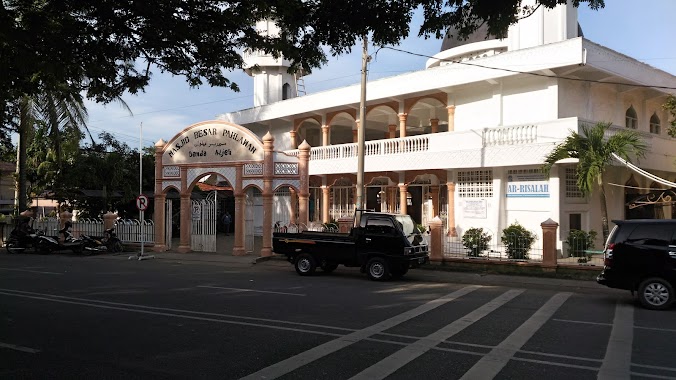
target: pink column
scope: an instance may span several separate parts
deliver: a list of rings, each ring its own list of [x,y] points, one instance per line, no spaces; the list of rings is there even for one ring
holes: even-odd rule
[[[322,125],[321,129],[322,131],[322,146],[328,146],[329,144],[329,138],[330,126],[326,125]]]
[[[358,131],[360,127],[360,123],[359,120],[356,120],[355,123],[356,128],[352,130],[353,140],[354,144],[358,142]]]
[[[400,214],[407,214],[407,190],[408,186],[404,184],[400,185],[399,184],[400,204]]]
[[[329,223],[330,221],[329,209],[330,197],[330,190],[328,186],[324,185],[323,185],[321,189],[322,193],[322,222],[325,223]]]
[[[454,125],[455,105],[451,105],[446,107],[448,112],[448,131],[450,132],[455,130]]]
[[[295,149],[297,147],[296,138],[296,131],[290,131],[289,133],[292,147]]]
[[[430,261],[434,262],[439,263],[443,261],[443,235],[442,226],[443,224],[440,218],[436,215],[429,223],[431,235],[430,236]]]
[[[439,211],[439,186],[430,186],[430,190],[429,190],[432,197],[433,211],[433,216],[438,216],[440,212]]]
[[[299,220],[301,224],[307,225],[309,222],[309,159],[311,146],[305,140],[299,147],[299,165],[300,187],[298,196],[299,206]]]
[[[242,180],[243,174],[243,165],[238,163],[235,167],[236,172],[235,173],[234,195],[235,199],[235,213],[233,222],[234,226],[234,242],[232,255],[237,256],[241,256],[246,255],[246,250],[244,244],[246,227],[245,229],[246,217],[245,198],[246,196],[243,190]]]
[[[400,137],[406,137],[406,130],[407,114],[405,113],[400,113],[398,115],[400,123]]]
[[[291,188],[290,189],[290,204],[291,208],[290,219],[290,224],[299,224],[296,212],[297,209],[298,211],[298,195],[295,189]]]
[[[388,125],[388,130],[389,134],[388,138],[392,138],[392,139],[397,137],[396,134],[396,125],[390,124],[392,125]]]
[[[265,257],[272,255],[272,230],[273,226],[272,221],[273,191],[274,162],[273,161],[274,139],[269,132],[263,137],[264,153],[263,180],[263,190],[262,194],[263,202],[263,239],[262,243],[261,256]]]
[[[433,118],[435,119],[430,119],[431,131],[431,133],[438,133],[439,119]]]
[[[543,266],[548,267],[557,267],[557,251],[556,247],[557,243],[557,235],[558,223],[552,220],[553,219],[549,219],[541,223],[543,242]]]
[[[115,213],[108,211],[107,213],[103,215],[104,225],[104,230],[106,229],[113,228],[117,219],[118,215]]]
[[[72,221],[72,213],[68,211],[63,211],[59,213],[59,229],[63,229],[67,221]],[[64,242],[64,238],[63,234],[58,234],[57,238],[60,242]],[[47,234],[49,235],[49,231]]]
[[[166,234],[165,233],[166,226],[165,225],[166,218],[165,213],[165,202],[166,198],[162,190],[163,167],[162,162],[162,152],[165,145],[164,140],[159,140],[155,145],[155,171],[154,206],[153,221],[154,225],[155,239],[152,250],[156,252],[162,252],[167,250],[165,238]]]

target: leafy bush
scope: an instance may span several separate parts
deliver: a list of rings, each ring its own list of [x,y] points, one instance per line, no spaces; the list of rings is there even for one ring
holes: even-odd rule
[[[528,254],[536,238],[535,234],[523,227],[517,222],[516,222],[502,230],[501,242],[505,245],[505,249],[509,259],[529,259]]]
[[[479,257],[482,252],[488,249],[488,244],[493,237],[486,232],[484,232],[483,228],[470,228],[464,233],[462,237],[462,241],[463,245],[467,251],[469,257]]]
[[[587,263],[591,258],[591,254],[584,252],[594,247],[594,241],[598,233],[592,229],[588,232],[574,229],[569,231],[567,238],[564,242],[568,245],[568,252],[571,257],[578,257],[578,263]]]

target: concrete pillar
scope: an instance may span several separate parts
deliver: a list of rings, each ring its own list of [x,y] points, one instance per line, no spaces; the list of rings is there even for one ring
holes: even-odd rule
[[[430,186],[429,192],[430,192],[432,198],[433,212],[433,217],[439,216],[440,212],[439,205],[439,186]]]
[[[429,223],[430,229],[430,261],[439,263],[443,261],[443,233],[442,229],[443,227],[443,223],[441,219],[436,215]]]
[[[550,218],[543,222],[541,224],[543,240],[543,266],[548,267],[557,267],[557,231],[559,224]]]
[[[72,213],[68,211],[63,211],[59,213],[59,230],[63,229],[67,221],[71,221],[72,223]],[[57,238],[60,242],[64,242],[64,238],[63,234],[58,233],[58,237]],[[51,233],[47,233],[48,236]]]
[[[165,211],[166,211],[165,204],[166,198],[165,194],[159,193],[159,195],[156,191],[154,199],[154,210],[153,217],[155,236],[154,246],[152,247],[152,251],[159,252],[167,251],[167,247],[165,239],[166,237],[165,231],[167,227],[165,225],[166,220]],[[104,229],[106,229],[105,222],[104,223]],[[105,214],[104,216],[104,222],[105,220]]]
[[[431,133],[438,133],[439,129],[438,130],[439,124],[439,119],[433,118],[435,119],[430,119],[431,131]]]
[[[297,132],[295,131],[290,131],[289,134],[291,142],[292,147],[294,150],[297,146],[296,139]]]
[[[263,190],[262,194],[263,202],[263,238],[261,252],[262,257],[272,256],[272,232],[273,226],[272,217],[273,195],[273,191],[274,161],[274,138],[269,132],[263,137],[264,153],[263,178]]]
[[[342,217],[338,219],[339,231],[341,233],[349,233],[353,225],[353,219],[348,217]]]
[[[455,105],[451,105],[446,107],[448,112],[448,131],[450,132],[455,130],[454,125]]]
[[[358,131],[360,127],[360,123],[357,119],[357,121],[355,121],[355,129],[352,129],[353,143],[357,143],[358,141]]]
[[[407,114],[405,113],[401,113],[399,114],[398,114],[400,125],[400,136],[398,137],[406,137],[406,130]]]
[[[246,255],[246,249],[244,244],[245,240],[246,222],[246,194],[244,193],[242,181],[243,181],[243,164],[239,164],[235,166],[235,182],[234,186],[235,208],[235,213],[233,222],[234,226],[234,242],[232,255],[237,256]]]
[[[397,137],[396,134],[396,130],[397,126],[393,124],[389,125],[388,126],[388,130],[389,136],[387,137],[392,139]]]
[[[299,214],[299,222],[307,226],[309,222],[309,159],[311,146],[305,141],[299,146],[299,164],[300,186],[298,197],[299,207],[298,206]]]
[[[326,125],[322,125],[321,127],[322,135],[322,146],[328,146],[329,144],[329,138],[330,126]]]
[[[165,224],[166,220],[166,209],[165,205],[166,197],[162,190],[163,169],[162,160],[162,154],[165,144],[165,143],[161,138],[155,145],[155,176],[154,199],[154,209],[153,218],[155,238],[154,244],[152,250],[156,252],[162,252],[167,250],[167,245],[165,240],[166,236],[165,232],[167,227]],[[111,227],[105,227],[105,215],[104,217],[104,230]]]
[[[115,213],[108,211],[107,213],[103,215],[104,226],[104,230],[111,228],[113,228],[118,217],[119,216]]]
[[[400,202],[400,213],[403,214],[407,214],[407,192],[408,186],[405,184],[400,184],[399,186]]]
[[[455,182],[449,181],[447,183],[447,199],[448,203],[447,207],[448,213],[447,217],[448,219],[448,236],[453,237],[458,237],[456,226],[455,217]]]

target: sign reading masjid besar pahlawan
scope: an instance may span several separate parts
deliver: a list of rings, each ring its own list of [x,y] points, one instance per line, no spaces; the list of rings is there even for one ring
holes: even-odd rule
[[[163,165],[202,163],[211,163],[243,161],[261,161],[264,157],[262,144],[256,135],[245,129],[223,122],[210,122],[191,126],[173,138],[167,145],[163,154]]]

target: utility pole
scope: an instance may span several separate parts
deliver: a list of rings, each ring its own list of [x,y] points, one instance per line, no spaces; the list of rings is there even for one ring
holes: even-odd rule
[[[359,116],[358,141],[358,167],[357,174],[356,205],[356,209],[362,209],[365,207],[364,196],[364,169],[365,147],[365,130],[366,124],[365,120],[366,98],[367,68],[368,62],[370,58],[368,55],[368,39],[367,34],[364,34],[363,39],[362,65],[361,76],[361,92]]]

